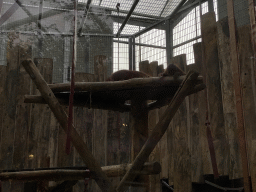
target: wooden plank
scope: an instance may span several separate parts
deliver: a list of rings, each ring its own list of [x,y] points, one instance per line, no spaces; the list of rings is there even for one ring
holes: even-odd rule
[[[139,64],[139,71],[141,71],[147,74],[150,74],[149,61],[147,60],[143,61],[142,60]]]
[[[227,0],[228,22],[229,20],[230,41],[230,50],[232,65],[233,76],[235,92],[236,106],[237,117],[238,133],[240,147],[240,151],[242,162],[243,171],[244,185],[244,191],[247,192],[251,191],[250,186],[251,186],[249,177],[248,164],[247,150],[246,141],[244,119],[244,114],[242,103],[243,103],[242,94],[242,89],[241,85],[242,81],[240,74],[239,75],[241,66],[239,62],[239,59],[237,49],[237,38],[235,21],[233,0]]]
[[[1,65],[0,68],[0,110],[4,113],[4,97],[5,91],[4,93],[5,88],[4,87],[6,79],[6,66]],[[0,147],[1,145],[0,152],[0,161],[2,161],[2,154],[1,149],[2,151],[2,137],[3,125],[4,115],[1,115],[0,120]],[[1,168],[3,168],[2,166]]]
[[[24,58],[31,58],[32,56],[32,47],[28,46],[30,47],[20,47],[19,50],[18,60],[19,70],[18,82],[17,93],[16,115],[15,130],[15,134],[13,158],[13,167],[16,169],[22,169],[26,167],[26,163],[28,156],[27,149],[28,151],[28,133],[29,129],[30,119],[31,104],[25,104],[24,101],[24,95],[29,94],[30,94],[30,88],[31,80],[29,76],[26,72],[24,68],[20,65]]]
[[[190,122],[190,126],[191,130],[190,131],[191,159],[191,181],[194,182],[203,182],[203,168],[202,163],[203,165],[202,158],[201,138],[202,138],[200,127],[200,123],[199,104],[201,101],[200,99],[199,101],[200,95],[198,95],[204,93],[202,92],[198,92],[188,97],[189,101],[189,103],[188,118]],[[192,70],[197,71],[199,74],[201,71],[199,66],[203,63],[201,63],[196,60],[196,64],[192,64],[187,66],[187,71]],[[203,126],[204,131],[205,130],[205,126]],[[196,54],[195,50],[194,53]]]
[[[9,41],[7,47],[7,57],[6,80],[4,86],[4,99],[3,97],[4,105],[3,122],[2,137],[1,150],[1,154],[0,169],[12,169],[14,145],[14,139],[15,127],[16,115],[17,93],[18,84],[19,76],[19,46],[14,44],[14,42],[19,37],[11,33],[9,36]]]
[[[173,148],[175,156],[174,157],[174,187],[175,191],[179,191],[183,192],[188,191],[188,192],[192,191],[191,172],[190,145],[189,141],[190,133],[190,129],[187,120],[188,111],[187,110],[187,104],[186,99],[180,106],[175,115],[173,121],[174,148]],[[172,63],[178,66],[181,70],[186,71],[186,55],[182,55],[172,58],[171,63]]]
[[[149,134],[150,134],[157,123],[158,119],[159,121],[158,112],[160,110],[156,109],[148,112],[148,128]],[[160,192],[161,188],[160,183],[160,173],[159,175],[155,175],[149,176],[149,191],[156,192]],[[159,143],[155,149],[154,149],[149,157],[149,161],[158,161],[163,167],[167,165],[163,165],[161,161],[160,162],[161,156],[160,157],[161,153],[161,146]],[[154,61],[149,64],[149,72],[148,74],[154,77],[157,77],[158,73],[158,62],[156,61]],[[165,136],[164,134],[163,138]],[[148,102],[150,102],[149,100]],[[163,172],[163,169],[162,170]]]
[[[90,151],[92,151],[92,138],[93,118],[93,109],[89,109],[81,107],[75,107],[74,110],[74,124],[80,136],[81,136],[88,146]],[[93,82],[94,80],[94,74],[84,73],[75,73],[75,82]],[[75,149],[73,157],[73,166],[85,166],[84,162],[83,161],[77,151]],[[84,191],[85,189],[84,180],[79,180],[75,186],[73,187],[73,191]]]
[[[107,165],[106,164],[106,159],[107,153],[106,155],[107,139],[107,115],[108,111],[106,111],[98,109],[94,109],[93,119],[92,140],[92,152],[94,156],[97,160],[101,166]],[[105,62],[106,62],[106,56],[102,55],[98,55],[94,57],[94,78],[96,82],[102,82],[106,80],[107,76],[107,70]],[[100,192],[100,188],[96,185],[95,184],[94,190],[95,192],[99,191]]]
[[[206,124],[205,126],[206,120],[206,96],[205,91],[200,91],[202,92],[197,93],[199,102],[198,111],[199,120],[200,140],[202,164],[202,173],[205,174],[210,174],[212,173],[212,169],[210,155],[208,143],[207,139],[206,128]],[[198,68],[201,70],[199,71],[203,76],[207,76],[204,73],[203,69],[202,54],[202,44],[201,42],[193,45],[195,60],[196,65],[198,65]]]
[[[237,126],[235,99],[234,86],[233,76],[231,75],[232,71],[231,61],[230,54],[230,43],[229,36],[230,38],[229,32],[228,19],[227,17],[217,22],[218,38],[218,46],[219,58],[220,70],[221,84],[223,104],[223,109],[225,124],[225,130],[227,134],[227,137],[229,141],[230,154],[229,167],[229,179],[237,179],[242,177],[242,172],[241,159],[238,148],[239,144]]]
[[[148,112],[146,108],[147,104],[147,101],[139,98],[139,97],[134,96],[133,100],[131,100],[131,114],[130,112],[131,118],[131,161],[134,161],[139,152],[147,139],[148,135]],[[149,73],[150,69],[149,68],[149,61],[143,61],[139,63],[139,71],[141,71],[145,73]],[[146,176],[139,176],[133,181],[143,184],[143,185],[148,184],[149,178]],[[147,189],[143,186],[138,186],[136,187],[132,187],[131,191],[132,190],[143,191],[149,190]]]
[[[150,154],[153,150],[165,132],[168,127],[168,126],[174,115],[183,101],[185,97],[188,93],[188,89],[189,89],[193,88],[195,84],[193,83],[196,78],[197,78],[198,74],[199,73],[195,73],[191,72],[186,77],[186,78],[177,92],[174,98],[169,105],[164,114],[161,118],[148,139],[140,152],[134,161],[132,166],[123,178],[119,185],[118,184],[117,190],[122,191],[126,190],[125,189],[125,183],[131,181],[133,181],[137,174],[136,175],[136,170],[140,170],[143,164],[148,158]]]
[[[49,87],[48,87],[46,83],[42,78],[42,77],[32,61],[28,59],[28,61],[22,63],[26,70],[30,75],[40,91],[45,100],[47,101],[52,111],[55,115],[64,130],[67,131],[67,116]],[[71,136],[72,142],[75,147],[79,153],[83,158],[83,159],[88,167],[92,172],[97,183],[103,191],[114,191],[114,190],[111,184],[104,173],[102,171],[99,164],[88,149],[86,145],[83,141],[82,139],[73,127],[71,131]]]
[[[250,26],[245,26],[237,28],[238,44],[238,55],[240,66],[240,75],[241,81],[243,112],[244,118],[244,122],[246,137],[246,144],[248,152],[248,162],[250,167],[249,172],[250,173],[253,190],[256,190],[256,173],[255,175],[256,167],[255,163],[256,159],[256,145],[255,147],[256,135],[255,126],[256,122],[255,93],[255,76],[254,72],[253,61],[250,57],[253,55],[253,51],[251,41],[250,30]]]
[[[221,86],[219,70],[219,62],[217,44],[217,25],[215,19],[215,12],[210,12],[203,15],[202,20],[202,34],[205,60],[204,60],[207,70],[207,74],[206,79],[208,99],[210,125],[213,138],[216,157],[218,170],[220,175],[227,175],[229,172],[228,168],[229,160],[228,162],[229,156],[229,148],[225,130],[223,109],[222,100]]]

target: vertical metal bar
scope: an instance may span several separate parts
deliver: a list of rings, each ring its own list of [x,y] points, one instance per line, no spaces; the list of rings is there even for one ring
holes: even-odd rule
[[[235,24],[234,11],[234,7],[233,0],[227,0],[227,7],[229,24],[230,38],[230,52],[232,63],[232,67],[234,84],[236,103],[237,121],[238,131],[239,137],[240,151],[242,162],[243,173],[244,183],[244,191],[246,192],[250,192],[251,190],[251,186],[249,177],[248,162],[247,152],[246,141],[245,133],[244,120],[243,112],[242,97],[241,83],[240,70],[240,66],[237,49],[236,28]]]
[[[213,0],[208,0],[208,8],[209,12],[214,12],[214,7]]]
[[[132,37],[133,40],[132,45],[133,59],[132,60],[133,64],[132,62],[133,69],[131,70],[136,70],[136,66],[135,63],[136,63],[135,60],[135,55],[136,57],[135,53],[136,55],[135,47],[136,49],[135,44],[135,37]]]
[[[172,57],[173,56],[172,52],[173,52],[172,46],[173,48],[172,44],[173,46],[173,31],[172,26],[170,20],[167,20],[166,23],[166,49],[167,61],[167,65],[169,65]]]
[[[132,49],[132,37],[130,37],[129,40],[129,45],[128,43],[129,49],[129,70],[133,70],[133,64],[132,61],[133,63],[132,52],[133,52]]]

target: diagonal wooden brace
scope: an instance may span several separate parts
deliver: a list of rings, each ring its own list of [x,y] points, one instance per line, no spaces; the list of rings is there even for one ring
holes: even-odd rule
[[[62,107],[56,98],[54,94],[45,81],[38,70],[36,66],[33,62],[32,60],[26,60],[21,63],[36,85],[41,94],[47,103],[65,132],[67,132],[67,127],[68,121],[67,116]],[[75,129],[73,125],[72,124],[71,131],[71,139],[73,144],[77,151],[78,152],[88,168],[89,168],[93,178],[97,183],[101,190],[105,192],[110,192],[115,191],[115,190],[106,175],[102,170],[99,163],[96,160],[93,156],[91,152],[86,145]]]
[[[170,122],[174,116],[179,107],[182,103],[185,98],[191,90],[193,90],[196,84],[195,81],[200,73],[189,71],[186,77],[170,103],[158,123],[155,127],[139,153],[135,159],[131,167],[127,172],[119,184],[117,188],[117,191],[122,192],[126,190],[127,185],[125,185],[126,182],[130,182],[134,180],[137,175],[136,171],[141,170],[141,169],[144,164],[153,150],[164,134],[168,127]]]

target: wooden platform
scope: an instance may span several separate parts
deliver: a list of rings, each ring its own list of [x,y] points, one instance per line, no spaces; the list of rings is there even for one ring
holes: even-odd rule
[[[123,81],[113,82],[84,82],[75,84],[74,105],[84,107],[101,109],[121,111],[130,111],[130,105],[124,102],[130,100],[133,98],[139,98],[142,100],[152,100],[157,101],[148,105],[149,109],[150,110],[161,107],[167,104],[169,100],[173,98],[181,83],[184,80],[185,76],[181,76],[176,78],[172,77],[164,77],[140,78],[132,79]],[[56,97],[62,105],[69,105],[69,95],[70,83],[64,83],[62,84],[55,84],[49,85]],[[25,96],[25,103],[39,103],[46,104],[45,100],[41,96],[31,95],[29,96]],[[196,92],[204,89],[206,87],[202,83],[202,77],[197,77],[196,84],[200,86],[194,91]],[[195,92],[192,90],[191,94]]]

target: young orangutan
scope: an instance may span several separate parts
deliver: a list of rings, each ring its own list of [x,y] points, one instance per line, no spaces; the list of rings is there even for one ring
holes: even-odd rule
[[[151,77],[151,76],[143,72],[137,71],[124,70],[120,70],[118,71],[113,73],[106,81],[119,81],[126,80],[134,78],[146,78]]]

